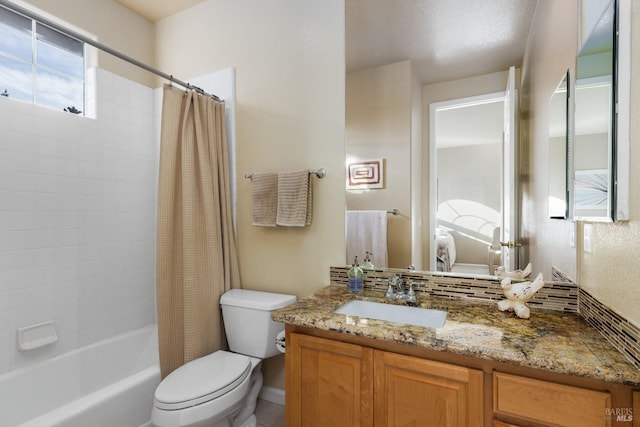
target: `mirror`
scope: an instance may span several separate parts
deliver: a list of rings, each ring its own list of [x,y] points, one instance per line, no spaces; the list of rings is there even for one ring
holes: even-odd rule
[[[568,190],[568,157],[569,139],[568,126],[570,99],[570,95],[568,90],[570,81],[570,73],[568,69],[551,97],[549,104],[549,152],[548,156],[549,170],[549,217],[553,219],[567,219],[569,203]]]
[[[611,1],[578,53],[576,67],[574,129],[572,153],[572,188],[571,203],[572,215],[575,220],[598,221],[612,221],[614,217],[614,151],[616,123],[615,104],[615,55],[614,51],[615,15],[615,2]]]
[[[411,1],[398,3],[381,0],[346,0],[346,160],[347,164],[379,159],[384,161],[384,187],[359,190],[347,190],[346,202],[348,210],[399,210],[399,215],[388,215],[388,237],[396,241],[388,241],[389,267],[406,269],[409,264],[415,264],[418,269],[430,270],[430,226],[429,197],[436,197],[429,191],[430,179],[429,133],[430,107],[432,103],[505,91],[509,66],[521,63],[521,56],[510,59],[504,63],[502,54],[516,51],[524,45],[506,47],[500,44],[506,40],[527,40],[537,1],[505,2],[511,5],[503,14],[486,14],[486,5],[471,1],[463,2],[464,12],[446,2]],[[526,6],[530,9],[519,12],[522,19],[515,19],[507,29],[495,19],[510,14],[512,9]],[[407,60],[418,47],[418,42],[425,40],[433,47],[429,54],[416,61]],[[488,265],[488,242],[494,240],[493,232],[498,227],[487,227],[488,231],[482,236],[483,262]],[[423,67],[441,72],[430,80],[414,79]],[[499,27],[510,33],[504,40],[495,40],[495,34]],[[535,236],[528,236],[524,244],[536,245]],[[478,28],[492,30],[486,39]],[[422,248],[423,256],[416,256],[416,249]],[[375,32],[364,27],[366,23],[375,28]],[[442,72],[442,63],[450,65]],[[421,265],[414,261],[418,258],[422,259]],[[569,58],[576,55],[572,48]],[[461,30],[462,20],[467,24]],[[406,43],[408,34],[412,42]],[[417,183],[422,185],[422,189],[416,188]],[[421,151],[416,150],[416,140]],[[545,277],[552,276],[545,270]],[[414,179],[416,172],[422,175]],[[430,10],[435,3],[438,7]],[[393,55],[388,51],[394,48]]]

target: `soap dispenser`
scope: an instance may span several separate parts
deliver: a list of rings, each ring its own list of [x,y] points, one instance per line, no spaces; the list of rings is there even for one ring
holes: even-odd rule
[[[351,293],[359,293],[363,291],[364,274],[363,269],[359,266],[357,257],[356,255],[354,261],[348,272],[348,291]]]
[[[363,262],[362,269],[365,270],[374,270],[374,266],[371,261],[369,256],[373,254],[369,251],[366,251],[365,254],[365,258]]]

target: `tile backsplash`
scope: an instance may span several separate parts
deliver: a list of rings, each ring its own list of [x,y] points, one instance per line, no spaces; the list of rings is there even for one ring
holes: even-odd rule
[[[579,311],[581,315],[587,322],[601,333],[616,349],[622,353],[640,370],[640,329],[595,298],[590,293],[583,289],[579,289]]]
[[[400,269],[389,269],[385,270],[365,271],[365,287],[386,290],[388,278],[397,273],[401,273],[405,281],[411,280],[423,283],[413,289],[417,292],[425,292],[436,297],[464,299],[489,302],[502,300],[504,296],[500,283],[500,279],[490,276],[483,277],[470,275],[440,274],[432,272],[411,272]],[[578,286],[574,283],[547,282],[543,288],[537,292],[528,303],[533,307],[568,312],[578,312]],[[348,279],[347,274],[349,267],[330,267],[330,279],[334,283],[347,285]]]

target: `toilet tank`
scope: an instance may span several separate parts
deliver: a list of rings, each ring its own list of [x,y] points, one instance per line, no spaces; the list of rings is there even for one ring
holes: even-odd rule
[[[275,343],[277,334],[284,329],[284,324],[271,320],[271,313],[275,310],[296,302],[296,296],[283,294],[241,289],[233,289],[223,294],[220,300],[225,329],[230,350],[234,352],[263,359],[280,354]]]

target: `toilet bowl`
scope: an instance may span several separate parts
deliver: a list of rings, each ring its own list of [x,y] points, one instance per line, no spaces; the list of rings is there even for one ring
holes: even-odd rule
[[[258,395],[262,386],[261,360],[279,354],[275,343],[277,334],[284,329],[284,325],[271,320],[271,311],[295,302],[295,296],[247,290],[232,290],[222,295],[221,304],[230,351],[218,351],[185,364],[168,375],[156,389],[151,420],[155,427],[255,427],[256,421],[254,413]]]

